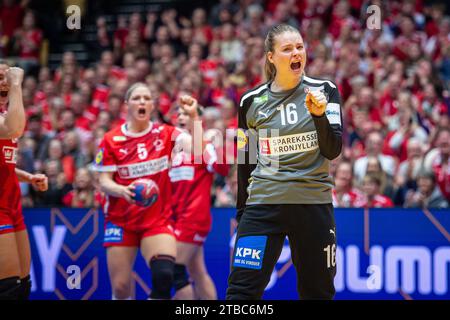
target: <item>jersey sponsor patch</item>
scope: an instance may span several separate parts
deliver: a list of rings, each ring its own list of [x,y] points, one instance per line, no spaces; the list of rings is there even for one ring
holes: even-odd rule
[[[254,103],[257,104],[262,104],[268,101],[268,94],[265,94],[259,97],[255,97],[253,100]]]
[[[328,103],[326,109],[325,113],[328,120],[330,124],[337,124],[341,125],[341,118],[340,109],[340,105],[336,103]]]
[[[245,130],[240,128],[237,131],[237,148],[238,150],[247,151],[248,141],[247,135]]]
[[[95,163],[96,165],[100,165],[100,167],[103,163],[103,159],[104,149],[102,148],[100,148],[95,158]]]
[[[105,229],[104,234],[104,242],[107,243],[118,243],[123,241],[123,228],[113,224],[114,223],[108,222]]]
[[[4,159],[5,163],[14,164],[16,164],[17,160],[17,148],[8,146],[3,146],[2,152],[3,152]]]
[[[266,155],[271,155],[275,156],[289,154],[300,153],[307,152],[315,150],[319,147],[318,142],[317,132],[315,131],[311,131],[299,134],[289,135],[277,137],[265,138],[259,138],[260,153]]]
[[[190,181],[194,180],[194,173],[195,171],[194,167],[190,166],[183,166],[179,167],[173,168],[169,171],[169,175],[171,182],[184,181]]]
[[[262,269],[262,264],[267,241],[267,236],[246,236],[238,239],[233,260],[233,267],[239,267],[258,270]]]
[[[118,166],[118,173],[121,179],[132,179],[146,176],[155,174],[163,171],[169,168],[169,159],[167,155],[160,158],[154,159],[148,161],[135,164],[123,165]]]
[[[115,142],[125,141],[128,139],[124,136],[113,136],[112,140]]]

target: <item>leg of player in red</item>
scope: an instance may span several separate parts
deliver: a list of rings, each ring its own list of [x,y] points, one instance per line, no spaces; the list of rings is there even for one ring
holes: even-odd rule
[[[180,109],[178,115],[178,127],[185,131],[180,143],[181,147],[173,156],[170,175],[174,197],[173,198],[174,224],[175,234],[177,238],[177,256],[175,268],[175,278],[174,283],[176,291],[175,299],[185,300],[190,299],[213,300],[217,299],[217,294],[215,286],[207,271],[204,259],[203,245],[211,228],[210,200],[210,193],[215,173],[226,175],[229,167],[222,162],[221,152],[217,152],[213,144],[203,140],[203,135],[201,131],[193,131],[194,124],[183,109]],[[194,143],[200,141],[202,149],[199,157],[192,153],[195,148]],[[189,276],[193,280],[194,286],[189,283]],[[194,136],[194,133],[200,135],[200,139]]]
[[[19,181],[32,183],[34,187],[43,192],[47,189],[47,178],[43,175],[33,175],[15,168],[17,157],[17,139],[22,135],[25,125],[25,114],[22,99],[21,87],[23,76],[23,70],[19,68],[10,68],[7,64],[0,61],[0,300],[27,300],[31,289],[31,282],[29,277],[31,258],[29,241],[22,213]]]

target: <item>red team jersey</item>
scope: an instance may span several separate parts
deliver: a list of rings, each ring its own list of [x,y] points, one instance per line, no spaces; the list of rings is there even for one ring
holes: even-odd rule
[[[0,139],[0,234],[15,232],[17,232],[25,229],[24,218],[23,220],[21,201],[21,195],[18,178],[15,172],[18,152],[17,143],[16,139]]]
[[[228,171],[228,166],[218,159],[217,152],[212,144],[206,144],[203,154],[203,159],[198,159],[201,161],[194,161],[193,156],[185,152],[179,152],[174,155],[169,175],[172,183],[173,201],[174,232],[178,241],[199,244],[205,243],[206,237],[210,230],[212,221],[210,212],[211,204],[211,189],[215,172],[225,176]]]
[[[160,194],[156,202],[150,207],[142,207],[128,203],[125,199],[107,195],[103,206],[105,217],[105,237],[104,242],[105,246],[115,245],[138,246],[142,237],[163,233],[173,234],[170,224],[170,218],[172,213],[171,186],[168,174],[172,148],[179,133],[177,129],[171,126],[150,123],[149,129],[139,133],[129,132],[125,124],[106,133],[100,145],[95,161],[94,170],[102,172],[112,172],[114,181],[121,185],[128,185],[140,178],[148,178],[154,180],[159,188]]]
[[[394,205],[391,199],[383,195],[375,195],[373,199],[372,200],[364,199],[366,200],[362,203],[362,207],[369,208],[387,208],[394,207]]]
[[[363,196],[358,190],[352,188],[350,191],[343,193],[339,198],[339,196],[334,188],[332,191],[332,202],[334,207],[350,208],[353,207],[361,207],[364,201]]]

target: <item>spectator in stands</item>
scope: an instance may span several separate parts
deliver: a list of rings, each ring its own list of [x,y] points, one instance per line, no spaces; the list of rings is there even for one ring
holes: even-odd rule
[[[423,160],[424,150],[423,144],[419,140],[415,138],[411,138],[408,142],[407,147],[407,158],[405,161],[401,162],[394,178],[393,185],[395,193],[394,201],[396,205],[403,205],[405,197],[407,191],[411,189],[415,190],[417,188],[416,183],[417,178],[422,167]]]
[[[352,165],[350,161],[342,160],[337,164],[334,182],[335,187],[332,191],[333,201],[333,207],[357,207],[361,206],[362,197],[363,197],[362,193],[357,189],[353,187],[353,178]]]
[[[64,136],[63,141],[64,151],[65,155],[72,157],[75,165],[75,170],[83,167],[87,165],[87,160],[80,147],[80,141],[79,136],[76,132],[72,130],[67,132]]]
[[[43,163],[47,157],[47,152],[50,141],[52,138],[52,134],[46,133],[42,125],[42,116],[39,114],[29,116],[27,123],[27,128],[25,132],[25,137],[34,141],[34,148],[33,153],[35,161],[35,170],[40,171]]]
[[[234,166],[230,168],[229,173],[226,179],[225,178],[226,183],[224,187],[218,187],[216,190],[216,196],[214,206],[219,207],[233,207],[236,205],[237,193],[237,185],[238,187],[237,178],[237,168],[238,167]]]
[[[54,138],[49,142],[48,151],[48,156],[45,161],[50,161],[54,160],[59,162],[62,172],[64,173],[65,179],[68,183],[72,183],[74,178],[76,167],[74,159],[71,156],[64,154],[63,145],[62,141],[58,139]]]
[[[32,11],[27,11],[23,19],[23,23],[21,28],[15,31],[14,38],[14,46],[17,53],[19,57],[18,64],[20,64],[26,72],[35,71],[34,69],[39,66],[40,51],[42,43],[43,38],[43,34],[40,28],[36,27],[35,16]]]
[[[65,194],[66,194],[72,189],[71,185],[66,182],[66,179],[61,167],[60,163],[56,160],[48,160],[44,165],[44,172],[48,179],[48,190],[44,193],[32,193],[33,201],[35,206],[52,207],[56,207],[63,206],[62,200]]]
[[[23,20],[23,17],[25,12],[25,8],[28,6],[29,0],[24,0],[20,1],[10,0],[3,0],[0,6],[0,19],[5,37],[9,40],[13,37],[17,29],[19,29]]]
[[[368,159],[366,171],[366,175],[371,175],[377,177],[380,183],[380,191],[383,195],[388,197],[392,199],[394,195],[393,182],[393,178],[386,173],[382,168],[379,158],[373,156],[369,156]]]
[[[373,207],[378,208],[384,208],[393,207],[394,205],[391,199],[385,196],[380,193],[381,187],[381,182],[379,178],[373,175],[368,174],[364,177],[362,187],[363,193],[364,193],[362,202],[361,203],[361,207],[369,208]]]
[[[236,63],[242,61],[244,53],[242,43],[236,38],[234,26],[230,23],[226,23],[221,26],[221,30],[220,34],[221,38],[221,56],[226,63]]]
[[[101,204],[101,195],[95,188],[93,182],[93,178],[91,173],[88,169],[84,168],[79,168],[76,173],[75,178],[73,185],[73,189],[64,196],[62,200],[63,204],[67,207],[82,208],[98,208]]]
[[[389,151],[398,158],[400,162],[405,160],[407,156],[406,150],[409,139],[414,138],[424,145],[427,143],[428,137],[427,132],[419,124],[411,103],[411,93],[402,91],[400,94],[398,100],[398,110],[395,116],[391,117],[391,121],[395,121],[395,125],[392,125],[395,129],[388,133],[386,137],[387,150]]]
[[[442,129],[437,133],[436,138],[436,144],[438,151],[432,163],[432,171],[436,178],[437,185],[439,186],[440,190],[445,198],[450,202],[450,129],[447,127]]]
[[[93,44],[93,46],[92,50],[94,51],[95,55],[98,59],[101,53],[102,52],[106,50],[113,50],[113,42],[107,26],[106,19],[102,16],[101,16],[97,18],[96,25],[97,27],[96,40]]]
[[[199,43],[203,45],[207,45],[213,38],[213,34],[212,29],[207,23],[206,18],[206,13],[205,9],[201,8],[197,8],[193,11],[191,19],[193,28],[194,36],[194,41]]]
[[[357,181],[361,182],[363,178],[366,174],[368,163],[368,159],[370,156],[378,158],[380,162],[382,170],[392,177],[394,174],[396,167],[396,161],[394,157],[387,155],[381,153],[382,149],[383,141],[383,137],[380,131],[372,131],[368,136],[366,140],[365,146],[365,150],[367,155],[356,160],[354,164],[354,173]]]
[[[439,188],[436,184],[436,179],[433,173],[421,173],[418,177],[417,182],[418,188],[416,192],[410,190],[406,196],[405,207],[428,208],[448,208],[448,203],[443,196]]]

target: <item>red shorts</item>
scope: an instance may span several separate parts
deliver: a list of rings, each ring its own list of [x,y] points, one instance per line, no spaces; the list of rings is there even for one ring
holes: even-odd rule
[[[26,225],[25,225],[21,207],[20,208],[12,212],[10,211],[6,211],[0,210],[0,234],[13,233],[21,231],[26,229]]]
[[[104,239],[103,246],[106,247],[122,246],[133,247],[140,247],[141,241],[143,238],[155,235],[161,234],[165,234],[174,235],[173,228],[170,224],[160,225],[147,229],[143,231],[134,231],[126,229],[113,223],[109,221],[105,221],[104,232]]]
[[[177,241],[189,243],[201,246],[202,245],[204,244],[209,233],[209,229],[208,231],[202,231],[181,226],[176,226],[174,229],[174,233],[176,237]]]

